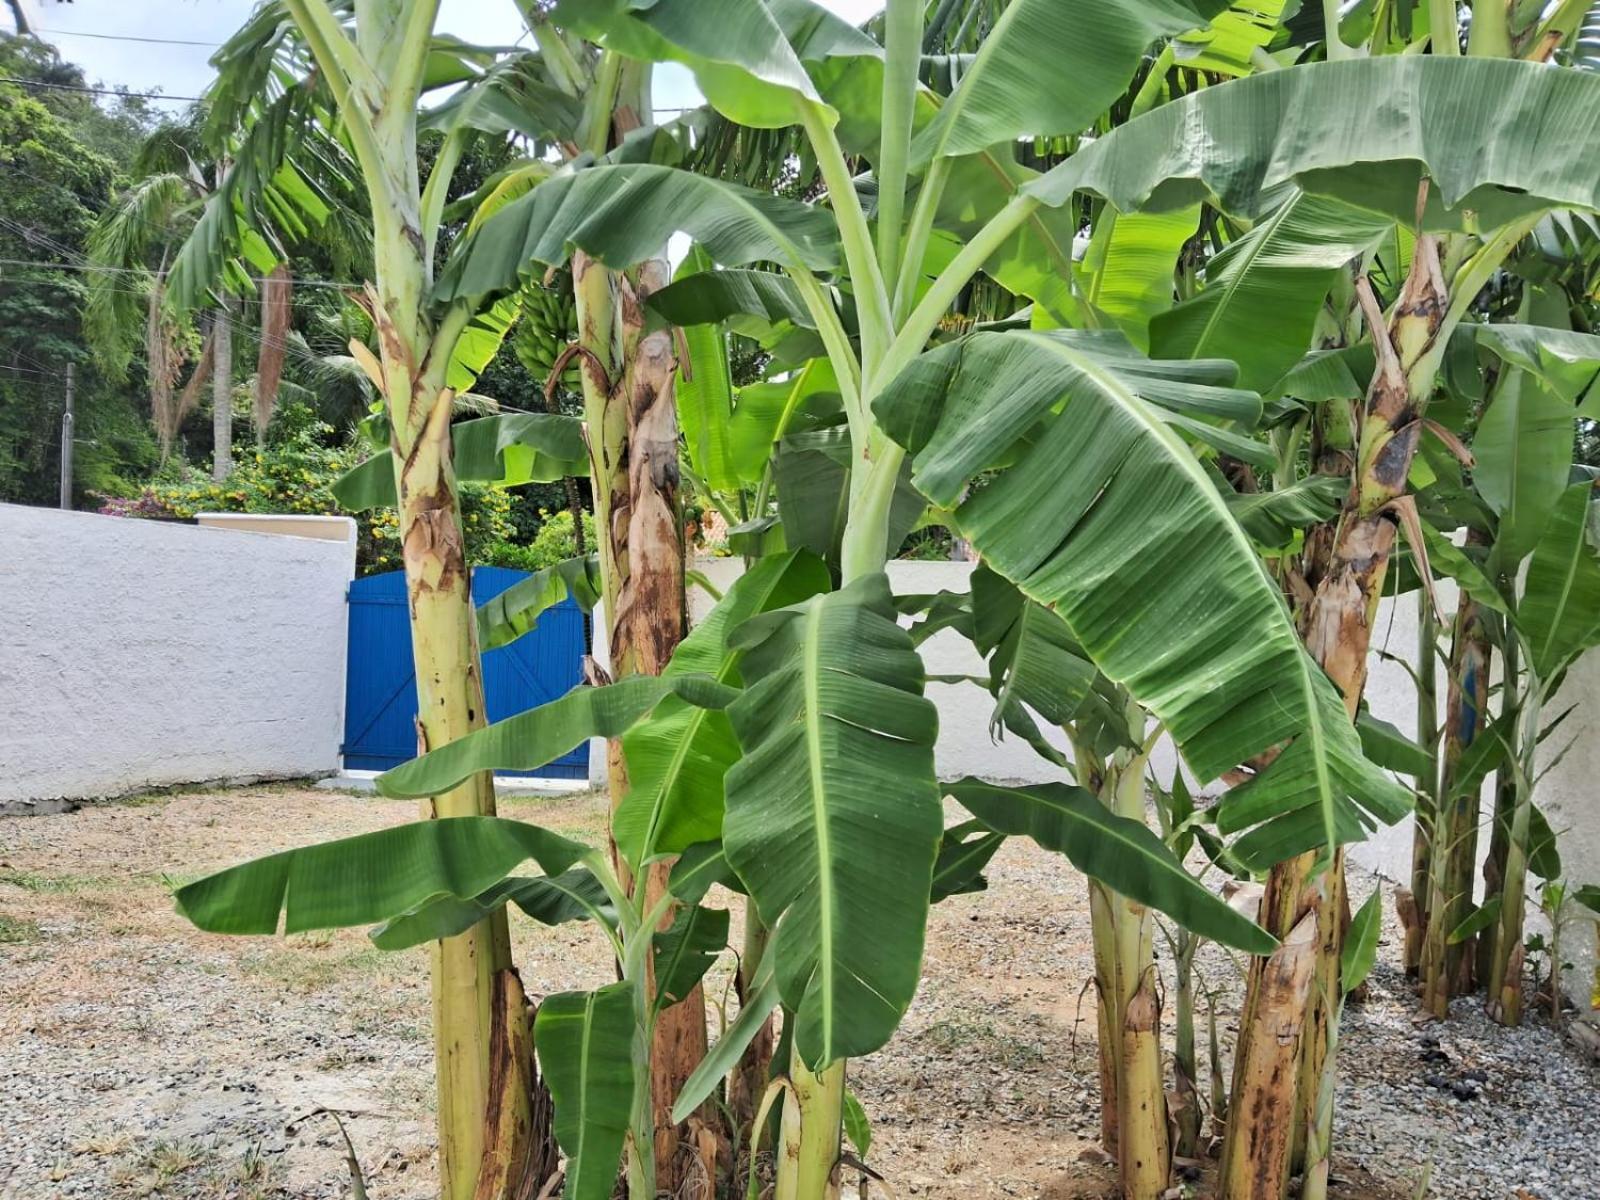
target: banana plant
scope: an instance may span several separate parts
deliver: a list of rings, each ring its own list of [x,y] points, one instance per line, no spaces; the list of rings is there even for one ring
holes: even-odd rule
[[[1329,1010],[1330,1047],[1322,1065],[1322,1073],[1305,1135],[1306,1157],[1301,1193],[1303,1200],[1327,1200],[1330,1176],[1336,1059],[1340,1029],[1346,998],[1364,982],[1375,960],[1382,925],[1381,893],[1375,890],[1354,916],[1341,948],[1340,969],[1337,976],[1340,994],[1323,1000]]]
[[[775,995],[792,1014],[777,1195],[810,1199],[832,1191],[848,1058],[883,1045],[911,1000],[943,834],[921,667],[883,581],[894,507],[907,482],[946,512],[994,571],[1058,614],[1096,667],[1162,723],[1204,781],[1255,760],[1260,768],[1217,817],[1259,865],[1350,839],[1404,810],[1404,792],[1367,760],[1337,691],[1302,646],[1275,584],[1190,443],[1226,442],[1250,405],[1219,364],[1148,360],[1121,340],[1077,330],[980,332],[923,353],[950,304],[978,270],[1067,320],[1071,314],[1070,240],[1084,192],[1132,213],[1208,203],[1248,220],[1270,213],[1285,184],[1352,202],[1393,220],[1413,221],[1420,178],[1432,179],[1427,219],[1438,226],[1522,220],[1549,206],[1593,207],[1595,181],[1522,152],[1512,117],[1488,132],[1466,96],[1513,95],[1508,113],[1540,114],[1539,136],[1582,152],[1597,135],[1580,120],[1592,84],[1524,64],[1390,59],[1295,67],[1212,87],[1129,121],[1041,176],[1015,164],[1006,143],[1025,133],[1083,128],[1122,92],[1148,40],[1204,26],[1210,6],[1114,4],[1099,41],[1078,36],[1071,7],[1015,0],[945,103],[917,86],[918,7],[892,4],[883,47],[804,2],[658,3],[564,3],[557,19],[624,58],[685,62],[722,115],[747,125],[802,127],[826,188],[826,205],[786,201],[644,161],[571,166],[496,213],[455,246],[426,299],[436,312],[479,312],[577,251],[622,270],[680,231],[725,267],[780,263],[823,343],[839,394],[847,474],[835,589],[747,620],[729,636],[742,684],[735,699],[697,678],[637,677],[566,700],[584,734],[629,729],[669,696],[727,711],[739,757],[709,786],[678,796],[721,827],[723,856],[770,926]],[[438,747],[390,785],[431,793],[527,753],[555,712]],[[870,224],[846,152],[874,164],[878,225]],[[1406,96],[1442,117],[1424,128],[1395,120],[1380,98]],[[853,341],[824,281],[849,297],[858,329]],[[1185,891],[1178,917],[1202,922],[1205,902]],[[629,1170],[644,1183],[642,1130],[635,1128]],[[1140,870],[1109,882],[1142,903]],[[647,829],[671,828],[666,803],[651,806]],[[658,833],[639,853],[686,851]],[[592,1024],[614,1006],[597,998],[583,1007]],[[883,221],[898,192],[904,225]],[[1116,839],[1095,838],[1109,862]]]
[[[1600,340],[1590,334],[1518,324],[1484,326],[1477,341],[1498,368],[1498,378],[1473,439],[1475,462],[1468,498],[1476,503],[1451,506],[1473,521],[1464,551],[1440,544],[1440,569],[1455,578],[1473,605],[1484,610],[1485,640],[1499,644],[1504,668],[1500,712],[1456,757],[1457,788],[1469,821],[1476,819],[1478,789],[1490,768],[1497,767],[1511,780],[1510,807],[1495,818],[1506,849],[1500,885],[1474,910],[1470,895],[1473,855],[1445,842],[1437,852],[1427,942],[1439,948],[1424,958],[1425,997],[1437,1011],[1446,1007],[1466,963],[1464,945],[1476,933],[1485,937],[1487,1001],[1491,1015],[1512,1025],[1520,1019],[1522,927],[1529,866],[1548,879],[1560,870],[1550,862],[1554,845],[1534,804],[1536,749],[1554,728],[1548,709],[1567,671],[1600,637],[1591,614],[1582,613],[1597,580],[1592,480],[1573,474],[1574,424],[1600,370]]]
[[[847,420],[854,419],[853,436],[859,431],[859,392],[850,387],[859,378],[871,379],[860,362],[853,362],[848,336],[841,336],[837,318],[818,303],[814,283],[816,271],[832,268],[824,247],[817,242],[820,229],[800,213],[786,214],[783,222],[769,221],[769,241],[761,248],[751,244],[764,205],[747,196],[744,204],[731,206],[725,212],[740,214],[744,219],[740,226],[719,226],[708,218],[712,203],[729,199],[725,190],[707,188],[700,182],[691,182],[640,167],[600,169],[611,174],[613,187],[631,192],[635,211],[663,206],[669,200],[698,205],[695,210],[679,217],[674,223],[700,240],[708,252],[730,267],[762,258],[783,263],[790,270],[802,295],[810,293],[810,308],[819,328],[828,331],[832,347],[841,347],[835,357],[844,362],[845,370],[836,373],[849,382],[844,387],[855,394],[845,396]],[[1127,132],[1152,130],[1147,139],[1133,139],[1137,151],[1114,160],[1120,171],[1101,166],[1122,130],[1074,156],[1053,177],[1045,177],[1036,184],[1026,184],[1018,196],[1001,208],[1004,215],[975,231],[947,270],[959,273],[987,260],[1004,247],[1011,235],[1026,225],[1029,235],[1041,232],[1030,220],[1041,210],[1064,203],[1081,185],[1111,192],[1113,199],[1133,209],[1156,191],[1157,178],[1145,183],[1141,166],[1154,164],[1152,174],[1172,174],[1180,184],[1186,175],[1200,185],[1199,190],[1190,184],[1190,194],[1204,194],[1206,183],[1212,183],[1218,199],[1248,216],[1260,210],[1261,201],[1260,175],[1249,180],[1255,187],[1241,185],[1236,173],[1221,174],[1217,168],[1198,163],[1188,170],[1163,159],[1159,148],[1181,145],[1181,140],[1170,135],[1169,130],[1178,126],[1163,121],[1164,109],[1127,125]],[[1299,841],[1301,848],[1309,848],[1324,839],[1318,836],[1331,828],[1337,838],[1340,826],[1335,813],[1339,810],[1332,781],[1336,774],[1326,770],[1328,737],[1343,739],[1336,722],[1314,719],[1309,723],[1314,732],[1309,744],[1272,769],[1281,770],[1283,780],[1300,773],[1300,797],[1316,803],[1298,805],[1289,824],[1276,826],[1272,832],[1279,836],[1275,846],[1280,849]],[[573,214],[561,239],[588,245],[591,251],[601,257],[622,252],[613,248],[621,236],[620,231],[600,220],[585,220],[578,216],[587,198],[598,194],[601,184],[579,173],[557,190],[543,190],[528,201],[529,210],[518,223],[506,218],[506,247],[529,245],[520,232],[533,224],[534,206],[542,206],[541,216],[564,211]],[[1433,64],[1402,62],[1391,64],[1340,64],[1336,73],[1341,81],[1335,87],[1363,88],[1369,92],[1376,88],[1411,87],[1422,91],[1439,90],[1447,93],[1454,87],[1473,86],[1463,77],[1459,83],[1446,82],[1444,74],[1431,75]],[[917,307],[912,307],[904,324],[891,342],[886,361],[897,367],[909,365],[914,353],[911,347],[926,339],[937,325],[937,314],[959,288],[959,281],[953,276],[942,273],[934,278],[921,305],[920,317]],[[852,469],[851,486],[855,501],[870,504],[878,514],[887,513],[897,480],[882,464],[892,461],[898,475],[899,458],[891,448],[884,454],[875,454],[869,428],[867,452],[856,459],[857,466]],[[1321,76],[1329,69],[1309,69],[1287,73],[1287,83],[1265,76],[1258,80],[1248,80],[1211,90],[1178,107],[1185,109],[1182,119],[1193,120],[1197,109],[1204,110],[1215,96],[1217,108],[1229,107],[1220,97],[1237,89],[1258,86],[1280,93],[1306,86],[1298,81]],[[878,59],[866,50],[848,55],[838,52],[840,42],[853,46],[854,42],[834,29],[827,35],[836,38],[834,58],[847,60],[834,64],[832,74],[818,72],[838,88],[831,96],[849,95],[846,83],[859,87],[862,79],[871,77]],[[725,39],[710,39],[689,45],[668,42],[672,55],[693,65],[700,63],[705,74],[718,76],[726,84],[728,76],[721,71],[736,48]],[[510,255],[491,260],[483,255],[478,262],[462,262],[459,275],[449,282],[466,290],[511,286],[504,265]],[[1467,199],[1475,203],[1492,197],[1499,204],[1503,198],[1499,191],[1484,191],[1506,168],[1506,164],[1491,161],[1479,164],[1485,179],[1467,182],[1454,178],[1446,192],[1454,209]],[[863,309],[861,277],[873,279],[866,249],[871,240],[846,227],[843,231],[845,257],[852,260],[849,271],[852,295],[856,298],[858,314],[871,311]],[[1373,121],[1364,132],[1379,142],[1388,141],[1396,165],[1385,168],[1390,176],[1406,173],[1398,164],[1420,153],[1425,161],[1427,153],[1399,130],[1385,128],[1381,121]],[[1343,181],[1320,173],[1326,164],[1320,161],[1313,167],[1309,164],[1306,178],[1315,177],[1320,190],[1330,190],[1335,195],[1358,201],[1372,209],[1375,197],[1355,182],[1361,171],[1346,171]],[[654,37],[667,37],[661,31],[668,22],[664,11],[645,17],[631,10],[616,16],[622,37],[648,42]],[[1346,755],[1332,754],[1346,776],[1338,782],[1347,786],[1352,775],[1357,780],[1358,788],[1394,800],[1386,781],[1378,783],[1360,767],[1346,764],[1363,761],[1353,741],[1346,741]],[[830,165],[831,149],[823,131],[807,128],[822,149],[817,155],[825,177],[831,173],[830,194],[835,206],[850,212],[852,195],[843,188],[838,163]],[[1377,211],[1389,213],[1391,219],[1413,217],[1418,172],[1411,170],[1411,194],[1402,198],[1400,189],[1391,182],[1385,189],[1388,198],[1378,197]],[[874,140],[871,114],[859,117],[840,109],[839,129],[862,135],[862,149],[870,156]],[[926,201],[922,206],[927,231],[922,231],[914,208],[907,246],[918,245],[920,254],[925,250],[938,208],[937,201]],[[1243,806],[1243,796],[1232,811],[1245,814],[1240,821],[1245,824],[1264,810],[1270,811],[1280,797],[1258,782],[1246,795],[1260,798],[1264,802],[1255,810]],[[1545,198],[1544,203],[1589,203],[1585,189],[1569,181],[1557,189],[1563,194]],[[981,465],[941,494],[930,494],[936,503],[950,503],[958,491]],[[533,251],[533,257],[547,262],[556,252],[553,236]],[[862,358],[871,357],[872,334],[864,316],[861,337]],[[1302,109],[1291,103],[1288,96],[1277,93],[1273,98],[1283,111],[1319,111],[1316,107]],[[816,45],[821,38],[816,29],[830,29],[825,22],[808,27],[809,45]],[[1344,830],[1359,829],[1359,822],[1351,817],[1357,808],[1344,809]],[[1006,337],[1010,335],[980,335],[961,346],[963,358],[986,336]],[[905,392],[926,395],[930,392],[925,375],[915,388],[907,385]],[[842,546],[841,560],[847,576],[851,568],[851,545]],[[974,503],[992,504],[996,494],[991,484]],[[1047,402],[1034,401],[1033,413],[1043,417],[1053,407]],[[884,416],[884,397],[880,395],[870,407],[874,415]],[[1526,87],[1534,83],[1532,74],[1518,76],[1514,86]],[[850,521],[858,531],[861,527],[856,505],[852,505]],[[687,39],[686,26],[674,26],[674,38]],[[993,564],[996,553],[979,542],[980,549]],[[1302,702],[1299,711],[1321,713],[1320,705],[1307,706]],[[856,482],[863,462],[867,463],[865,482]],[[950,366],[939,363],[939,376],[948,377]],[[1270,183],[1288,182],[1296,177],[1292,172]],[[1065,606],[1052,594],[1045,597],[1060,609]],[[718,90],[715,84],[707,90],[716,103]],[[1027,278],[1022,272],[1007,270],[1011,278]],[[723,102],[735,107],[738,97],[724,97]],[[998,454],[1012,444],[1007,439],[1003,446],[989,452]],[[704,64],[708,52],[718,70]],[[913,272],[912,295],[921,271]],[[953,350],[944,362],[952,364],[957,356]],[[926,432],[931,423],[923,421],[918,433]],[[988,43],[990,47],[1003,44],[997,36]],[[1372,800],[1375,807],[1384,808],[1384,799]],[[1162,202],[1170,202],[1178,197],[1166,193]],[[1305,678],[1314,681],[1320,677],[1308,671]],[[1459,218],[1446,215],[1442,218],[1446,224]],[[1167,193],[1182,193],[1182,188],[1168,188]],[[1379,83],[1378,75],[1388,75],[1387,83]],[[1429,75],[1428,81],[1407,77]],[[921,336],[907,339],[906,330]],[[891,380],[886,390],[894,391],[895,381]],[[830,91],[824,88],[820,96],[827,99]],[[1027,338],[1043,338],[1047,335],[1022,335]],[[1096,647],[1085,639],[1092,655]],[[886,422],[886,430],[893,435],[893,427]],[[1070,612],[1064,612],[1070,624],[1073,619]],[[951,99],[952,106],[960,95],[959,91]],[[969,80],[981,77],[974,71]],[[1227,148],[1238,153],[1238,145]],[[1312,782],[1320,776],[1322,784]],[[1070,356],[1061,355],[1071,364]],[[874,542],[879,539],[874,529]],[[1048,289],[1040,288],[1048,297]],[[1008,385],[1012,377],[1004,377]],[[1263,777],[1271,777],[1271,769]],[[787,78],[796,78],[791,71]]]
[[[451,429],[454,391],[463,385],[458,349],[484,311],[466,303],[438,305],[429,297],[442,205],[456,160],[442,156],[424,188],[419,182],[416,152],[417,107],[424,89],[470,74],[460,53],[433,41],[437,0],[394,0],[359,6],[315,0],[277,0],[260,8],[217,56],[223,71],[213,91],[216,113],[250,111],[261,96],[303,87],[299,66],[314,64],[369,195],[374,273],[365,297],[378,333],[377,353],[358,342],[350,347],[385,400],[392,453],[378,458],[363,477],[376,486],[379,471],[399,512],[418,689],[420,743],[441,746],[483,724],[483,694],[460,516]],[[522,992],[512,965],[504,912],[496,912],[433,943],[435,1050],[438,1069],[441,1194],[451,1198],[509,1195],[539,1155],[547,1132],[534,1128],[532,1086],[523,1062],[531,1039]],[[235,198],[267,179],[283,185],[277,160],[290,130],[285,108],[260,113],[236,164],[181,253],[170,284],[182,303],[203,294],[239,221]],[[577,469],[575,431],[552,419],[479,438],[480,458],[495,478],[539,473],[554,478]],[[493,818],[494,792],[488,775],[477,775],[427,799],[424,817],[473,822]],[[268,878],[271,872],[240,877],[245,892]]]
[[[1310,649],[1340,687],[1352,715],[1358,710],[1373,620],[1398,524],[1409,515],[1405,481],[1421,435],[1425,413],[1451,334],[1520,240],[1542,223],[1538,212],[1474,212],[1469,235],[1429,214],[1432,206],[1454,207],[1453,193],[1474,188],[1480,161],[1455,180],[1430,167],[1406,223],[1420,235],[1410,255],[1410,267],[1390,312],[1381,312],[1369,285],[1358,284],[1378,363],[1357,420],[1351,489],[1336,526],[1310,544],[1304,572],[1311,593],[1304,604],[1302,626]],[[1281,934],[1297,921],[1308,900],[1318,915],[1318,951],[1294,1103],[1234,1095],[1248,1112],[1266,1114],[1267,1132],[1237,1120],[1230,1126],[1224,1169],[1224,1193],[1233,1196],[1281,1194],[1284,1173],[1301,1159],[1305,1132],[1331,1046],[1327,998],[1336,995],[1343,905],[1342,862],[1323,872],[1310,857],[1280,865],[1269,880],[1264,909],[1269,928]],[[1455,10],[1439,5],[1429,31],[1432,55],[1417,55],[1423,45],[1394,45],[1393,30],[1371,29],[1365,48],[1374,66],[1396,52],[1451,69],[1525,70],[1527,65],[1506,61],[1512,49],[1506,14],[1489,6],[1475,6],[1466,60],[1460,60]],[[1351,42],[1335,7],[1325,8],[1324,51],[1332,68],[1351,66]],[[1263,969],[1253,971],[1238,1062],[1249,1062],[1264,1025],[1252,1019],[1261,1003]],[[1289,1147],[1280,1165],[1263,1171],[1257,1147]],[[1533,30],[1570,35],[1569,15],[1534,24]],[[1550,72],[1556,78],[1582,86],[1580,72]],[[1293,1111],[1287,1127],[1275,1114]]]
[[[1124,1192],[1155,1195],[1166,1189],[1172,1161],[1153,951],[1155,913],[1125,876],[1090,865],[1097,847],[1119,839],[1149,858],[1151,874],[1162,873],[1189,890],[1200,886],[1177,867],[1196,839],[1194,811],[1177,803],[1159,812],[1165,825],[1161,840],[1145,826],[1146,766],[1161,729],[1129,695],[1097,672],[1058,615],[1026,598],[1009,582],[980,565],[973,573],[970,595],[927,597],[919,610],[929,614],[912,629],[919,639],[946,627],[960,630],[989,661],[986,684],[997,700],[991,727],[1023,738],[1046,760],[1072,773],[1077,785],[1008,789],[967,779],[948,790],[985,827],[997,835],[1026,835],[1088,870],[1099,1034],[1102,1142],[1117,1159]],[[1261,931],[1242,915],[1214,923],[1190,914],[1187,924],[1230,945],[1259,937]],[[1070,761],[1040,732],[1034,714],[1062,730],[1072,753]],[[1076,837],[1064,817],[1071,812],[1090,819]],[[1181,774],[1174,781],[1172,795],[1188,799]],[[1215,838],[1205,834],[1207,845],[1221,852]],[[1172,854],[1158,852],[1165,840]]]

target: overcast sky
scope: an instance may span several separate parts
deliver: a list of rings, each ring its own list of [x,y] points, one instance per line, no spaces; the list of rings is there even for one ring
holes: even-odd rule
[[[123,85],[134,91],[159,91],[172,96],[198,96],[214,75],[207,61],[218,45],[239,28],[255,3],[251,0],[21,0],[38,34],[58,47],[63,57],[82,66],[89,79],[108,86]],[[439,28],[475,43],[512,44],[525,30],[512,0],[442,0]],[[673,67],[657,71],[656,102],[663,106],[698,103],[698,96],[685,72]],[[857,23],[882,7],[882,0],[821,0],[822,5]],[[141,42],[129,38],[175,39],[198,43],[194,45]],[[0,7],[0,27],[11,28],[10,14]]]

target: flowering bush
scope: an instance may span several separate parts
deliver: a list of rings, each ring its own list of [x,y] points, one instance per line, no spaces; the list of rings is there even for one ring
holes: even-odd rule
[[[525,545],[502,540],[485,547],[481,557],[474,560],[486,564],[533,572],[578,555],[571,511],[564,509],[553,512],[542,508],[538,510],[541,522],[531,542]],[[593,516],[587,512],[583,513],[584,543],[586,552],[593,552],[596,544]]]
[[[144,487],[137,497],[107,497],[100,511],[109,515],[190,520],[200,512],[236,512],[311,515],[354,515],[358,525],[358,571],[369,574],[401,567],[397,513],[386,507],[355,514],[344,514],[332,492],[333,483],[366,456],[360,444],[330,445],[335,430],[302,405],[291,405],[277,413],[267,445],[242,450],[228,479],[219,483],[200,470],[186,465],[171,467]],[[485,551],[512,535],[511,498],[503,490],[465,483],[460,489],[469,562],[487,562]]]

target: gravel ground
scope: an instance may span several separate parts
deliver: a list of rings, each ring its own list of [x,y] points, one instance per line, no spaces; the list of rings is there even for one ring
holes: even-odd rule
[[[342,1140],[323,1107],[343,1112],[374,1200],[421,1200],[432,1195],[432,1091],[424,953],[378,954],[358,931],[283,939],[230,939],[197,933],[172,912],[167,883],[257,854],[411,819],[411,805],[285,786],[151,797],[64,814],[0,819],[0,1198],[127,1197],[330,1200],[348,1192]],[[894,1044],[853,1067],[852,1083],[875,1123],[871,1161],[901,1197],[1035,1197],[1074,1200],[1111,1196],[1109,1169],[1096,1160],[1095,1042],[1086,902],[1082,880],[1062,861],[1017,841],[995,858],[987,894],[952,898],[934,911],[923,987]],[[1368,1001],[1345,1019],[1335,1171],[1344,1200],[1408,1200],[1425,1169],[1443,1200],[1596,1200],[1600,1193],[1592,1107],[1600,1074],[1540,1021],[1512,1032],[1488,1024],[1475,1000],[1462,1000],[1448,1025],[1421,1025],[1405,979],[1380,963]],[[516,955],[532,994],[614,979],[602,942],[578,925],[546,930],[514,916]],[[605,801],[592,795],[556,800],[512,800],[504,811],[585,838],[599,838]],[[1207,947],[1199,968],[1219,993],[1219,1019],[1230,1043],[1239,990],[1233,960]],[[1462,1101],[1448,1088],[1464,1081],[1480,1094]],[[1380,958],[1392,961],[1399,941],[1392,928]],[[724,994],[726,970],[711,977],[709,995]]]

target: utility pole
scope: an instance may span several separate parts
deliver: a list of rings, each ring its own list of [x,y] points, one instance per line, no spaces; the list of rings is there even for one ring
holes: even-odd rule
[[[66,366],[65,387],[65,408],[62,416],[60,458],[60,484],[59,507],[64,510],[72,510],[73,455],[75,430],[74,398],[74,364],[68,362]]]
[[[12,14],[16,26],[15,32],[18,37],[27,36],[32,36],[33,32],[26,14],[22,6],[21,0],[4,0]]]
[[[219,306],[215,316],[215,331],[213,377],[213,417],[214,451],[212,476],[215,483],[225,481],[232,469],[232,319],[230,306],[225,299]]]

